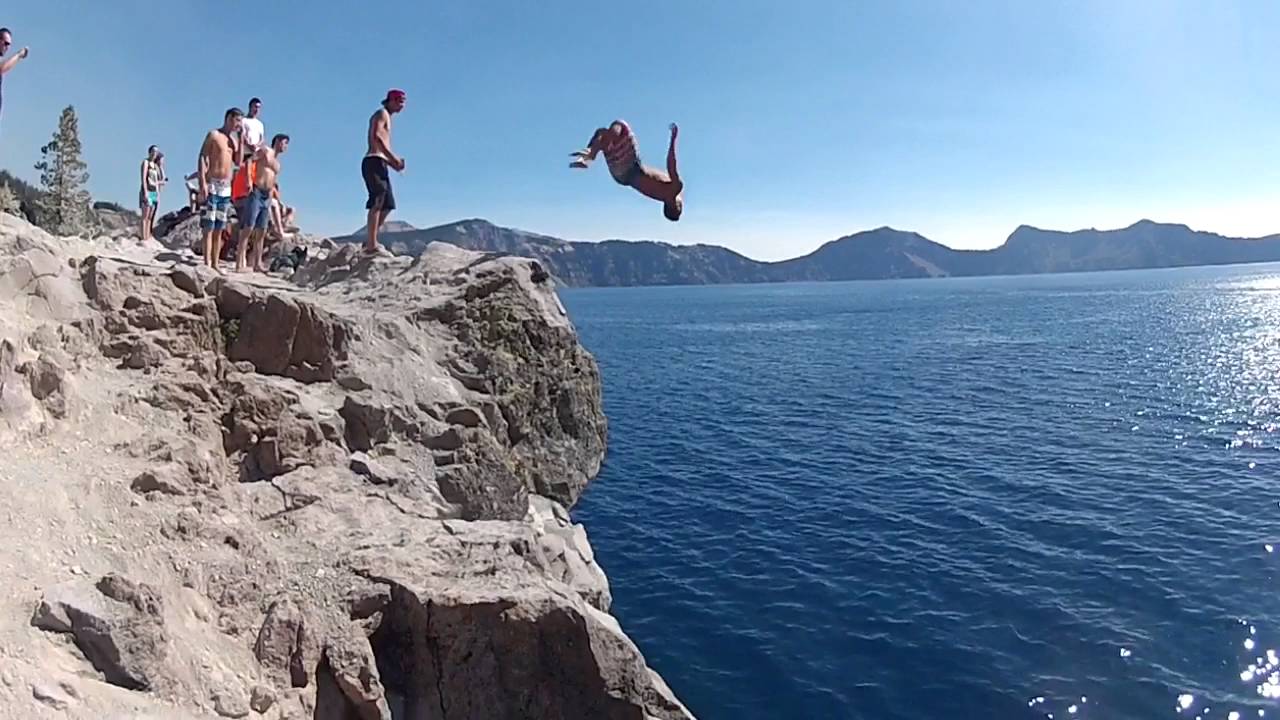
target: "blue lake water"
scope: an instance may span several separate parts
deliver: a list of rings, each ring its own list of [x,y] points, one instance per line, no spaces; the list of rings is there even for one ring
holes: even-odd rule
[[[656,668],[701,720],[769,718],[1214,718],[1280,716],[1280,601],[1276,580],[1280,524],[1280,265],[1005,278],[759,286],[568,290],[561,293],[584,342],[602,365],[611,443],[604,470],[575,510],[612,582],[616,614]]]

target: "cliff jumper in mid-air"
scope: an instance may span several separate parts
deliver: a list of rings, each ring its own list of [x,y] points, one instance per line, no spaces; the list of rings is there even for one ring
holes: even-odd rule
[[[611,175],[619,184],[633,188],[645,196],[663,203],[664,216],[674,222],[680,219],[683,208],[683,184],[678,174],[676,154],[676,142],[679,128],[674,123],[670,125],[670,140],[667,156],[667,172],[643,165],[639,158],[636,139],[630,127],[625,121],[616,120],[609,127],[598,129],[592,137],[587,148],[570,154],[576,159],[569,166],[573,168],[587,168],[599,153],[603,151]]]

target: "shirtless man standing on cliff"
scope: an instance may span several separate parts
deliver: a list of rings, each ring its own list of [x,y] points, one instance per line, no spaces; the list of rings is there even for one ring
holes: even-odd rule
[[[367,153],[362,162],[361,172],[368,191],[368,200],[366,206],[368,213],[367,223],[368,239],[365,248],[369,253],[378,249],[378,234],[389,213],[396,208],[388,171],[389,167],[403,173],[405,167],[405,160],[391,151],[391,116],[405,108],[406,96],[402,90],[393,89],[389,91],[380,109],[371,116],[368,128],[368,144]]]
[[[243,113],[237,108],[231,108],[225,113],[223,126],[208,133],[203,143],[198,161],[198,201],[201,207],[201,225],[204,235],[204,257],[207,265],[219,272],[218,264],[221,251],[222,232],[227,223],[229,210],[231,206],[231,185],[235,162],[236,145],[231,135],[238,130]]]
[[[664,217],[674,222],[680,219],[683,208],[683,193],[684,185],[679,176],[676,157],[676,142],[678,134],[678,125],[670,124],[670,139],[666,162],[667,173],[642,164],[638,156],[638,146],[632,130],[625,121],[615,120],[609,127],[598,129],[591,139],[587,148],[570,154],[576,159],[569,165],[573,168],[586,169],[600,152],[604,153],[611,174],[617,183],[633,188],[645,196],[663,203]]]
[[[289,135],[278,134],[273,137],[269,146],[262,147],[252,159],[257,169],[255,183],[244,203],[245,215],[240,221],[241,233],[238,245],[236,268],[239,273],[246,269],[249,242],[253,243],[253,270],[257,272],[265,271],[262,258],[267,227],[272,218],[272,198],[281,168],[280,157],[289,147]],[[283,233],[277,218],[277,230]]]

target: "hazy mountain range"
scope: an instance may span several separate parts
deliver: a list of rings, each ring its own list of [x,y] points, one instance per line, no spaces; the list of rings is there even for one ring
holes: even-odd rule
[[[1280,261],[1280,235],[1251,239],[1225,237],[1175,224],[1162,224],[1144,220],[1124,229],[1063,232],[1020,226],[997,248],[986,250],[954,250],[916,234],[885,227],[854,234],[828,242],[807,255],[777,262],[759,262],[723,247],[710,245],[673,245],[659,242],[610,240],[598,242],[572,241],[498,226],[481,219],[470,219],[421,230],[399,221],[381,240],[397,254],[419,254],[430,242],[441,241],[471,249],[537,258],[563,283],[572,286],[614,286],[819,281],[1053,273]],[[338,241],[362,242],[362,230]]]

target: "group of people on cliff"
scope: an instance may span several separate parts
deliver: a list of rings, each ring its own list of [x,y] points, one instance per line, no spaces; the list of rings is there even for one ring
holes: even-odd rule
[[[269,226],[283,238],[285,232],[286,212],[280,198],[278,180],[281,170],[281,160],[290,143],[289,134],[277,133],[267,143],[265,128],[260,116],[262,103],[257,97],[250,100],[248,114],[235,106],[225,111],[222,125],[206,133],[197,161],[197,171],[187,178],[194,209],[199,211],[205,263],[217,271],[225,243],[235,243],[236,271],[265,271],[263,256]]]
[[[200,208],[206,263],[217,271],[223,243],[223,231],[229,224],[229,211],[233,206],[240,229],[237,244],[237,271],[244,271],[249,263],[245,253],[252,245],[252,270],[262,271],[262,252],[268,223],[273,221],[283,236],[279,188],[280,158],[288,148],[290,136],[278,133],[265,145],[265,129],[260,118],[261,100],[252,98],[247,116],[237,107],[225,112],[223,125],[207,134],[200,154],[198,171],[188,179],[194,181],[192,203]],[[634,133],[625,121],[618,120],[594,133],[585,149],[573,152],[573,168],[586,168],[602,152],[614,180],[662,203],[664,216],[676,222],[683,212],[683,185],[678,172],[676,149],[678,126],[671,124],[665,173],[641,163]],[[392,119],[406,107],[407,95],[402,89],[390,89],[369,120],[366,153],[361,162],[361,173],[368,194],[365,250],[377,251],[379,233],[396,204],[389,170],[404,172],[407,162],[392,149]],[[153,217],[157,190],[164,182],[162,155],[152,146],[149,156],[142,169],[144,229]]]
[[[189,205],[193,213],[199,212],[205,262],[216,271],[225,247],[234,247],[237,271],[264,271],[263,253],[269,226],[283,239],[291,211],[281,203],[278,181],[281,155],[287,150],[290,137],[280,132],[267,144],[264,124],[260,117],[262,102],[256,97],[250,100],[248,114],[236,107],[226,110],[222,126],[206,134],[197,161],[197,170],[186,177]],[[160,191],[167,181],[161,151],[151,145],[141,167],[139,204],[142,215],[141,238],[146,241],[151,235]]]
[[[258,97],[249,101],[248,114],[236,107],[226,110],[222,125],[207,133],[201,147],[196,171],[186,177],[191,210],[200,214],[205,263],[217,271],[223,247],[234,242],[237,270],[263,271],[263,251],[269,225],[282,237],[291,212],[280,200],[278,177],[281,171],[281,156],[288,150],[290,139],[286,133],[275,134],[268,143],[260,115],[262,104]],[[676,153],[677,125],[671,124],[665,171],[642,164],[635,135],[626,121],[618,120],[595,131],[584,149],[573,152],[570,167],[584,169],[602,152],[614,181],[662,204],[665,218],[678,221],[683,213],[683,184],[678,171]],[[405,159],[392,150],[391,137],[392,117],[404,109],[407,98],[403,90],[391,89],[369,120],[366,153],[361,162],[361,174],[368,191],[366,251],[377,251],[379,233],[396,204],[389,170],[405,171]],[[160,194],[168,180],[164,166],[164,154],[153,144],[141,164],[139,198],[141,217],[140,236],[144,241],[152,236]],[[4,59],[13,41],[10,30],[0,27],[0,92],[4,76],[30,54],[27,47]]]
[[[265,144],[265,129],[260,118],[261,100],[255,98],[250,101],[247,115],[238,108],[226,110],[222,126],[208,132],[201,147],[197,171],[192,177],[193,204],[199,208],[205,263],[215,270],[219,269],[225,230],[232,225],[231,209],[239,226],[236,251],[236,270],[264,271],[263,252],[268,225],[272,222],[282,237],[289,213],[280,200],[278,179],[281,171],[281,157],[289,148],[290,136],[279,132]],[[394,89],[389,91],[369,122],[367,151],[360,167],[368,192],[368,251],[376,250],[378,233],[395,204],[389,170],[404,171],[405,161],[391,149],[391,117],[405,107],[406,95],[402,90]]]

